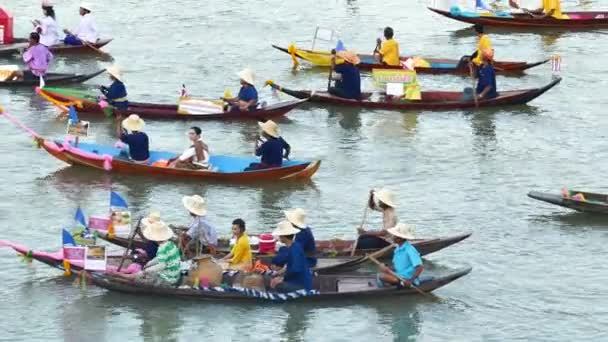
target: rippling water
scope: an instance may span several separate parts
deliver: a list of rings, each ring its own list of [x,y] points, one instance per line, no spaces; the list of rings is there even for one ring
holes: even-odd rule
[[[8,249],[0,250],[0,326],[3,340],[205,340],[460,340],[606,340],[608,319],[608,267],[605,261],[608,222],[605,218],[578,214],[530,200],[525,195],[531,189],[557,191],[562,186],[608,192],[603,177],[607,155],[605,105],[605,32],[548,32],[543,35],[522,33],[492,35],[498,59],[537,61],[557,53],[563,57],[562,84],[526,106],[468,112],[396,112],[304,107],[279,120],[284,137],[292,144],[294,157],[324,159],[321,169],[309,184],[268,184],[257,186],[240,186],[109,175],[79,168],[69,168],[34,147],[31,141],[6,122],[0,124],[3,185],[0,189],[1,238],[20,242],[32,248],[52,250],[60,246],[60,228],[70,225],[74,208],[80,204],[90,215],[106,211],[109,188],[124,194],[137,212],[159,209],[167,222],[187,223],[180,196],[199,192],[209,200],[210,217],[226,235],[232,219],[243,216],[253,232],[269,231],[282,216],[281,210],[296,206],[305,207],[318,238],[353,236],[370,187],[386,186],[398,192],[400,220],[416,224],[419,235],[434,236],[473,231],[471,239],[428,258],[441,271],[471,265],[475,270],[468,276],[436,292],[446,301],[438,304],[419,298],[320,305],[224,305],[121,295],[90,287],[84,290],[72,286],[59,272],[38,263],[25,265]],[[369,53],[384,25],[394,26],[403,53],[456,58],[474,49],[475,38],[460,24],[430,13],[420,1],[263,1],[132,1],[104,0],[94,15],[103,33],[116,39],[106,48],[125,70],[130,99],[175,102],[182,82],[194,94],[217,96],[227,87],[237,90],[236,72],[248,65],[256,70],[259,85],[265,79],[304,88],[324,88],[327,74],[309,67],[292,74],[289,56],[270,49],[270,44],[310,40],[316,24],[337,29],[348,47]],[[66,124],[56,121],[54,109],[29,90],[0,90],[0,103],[15,116],[45,136],[60,136]],[[257,128],[254,122],[202,122],[203,135],[215,153],[250,155]],[[180,151],[186,144],[184,132],[193,122],[147,122],[153,148]],[[498,77],[500,89],[535,87],[550,81],[550,65],[544,65],[519,78]],[[19,36],[27,34],[29,18],[39,14],[37,1],[3,1],[16,15]],[[58,59],[55,70],[89,72],[107,65],[94,58],[78,59]],[[455,76],[420,76],[424,88],[461,89],[471,81]],[[76,25],[76,2],[56,0],[58,16],[63,26]],[[113,123],[93,118],[95,140],[112,144]],[[567,1],[564,8],[580,5],[586,10],[606,8],[606,1]],[[86,87],[107,83],[102,77],[89,82]],[[370,225],[378,225],[381,218],[372,216]],[[265,88],[260,95],[271,99],[271,92]]]

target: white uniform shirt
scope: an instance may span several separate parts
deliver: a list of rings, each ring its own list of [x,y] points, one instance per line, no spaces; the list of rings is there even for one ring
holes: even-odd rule
[[[60,42],[60,35],[59,26],[57,22],[52,17],[48,16],[41,19],[39,27],[41,28],[40,39],[40,43],[48,47],[59,44]]]
[[[94,19],[91,14],[85,14],[81,19],[78,29],[72,33],[80,39],[85,41],[95,43],[98,39],[98,31]]]
[[[184,151],[182,155],[179,158],[180,161],[185,161],[193,157],[194,157],[193,164],[198,165],[205,168],[209,167],[209,155],[207,151],[203,149],[204,160],[197,160],[195,147],[192,146]],[[198,140],[202,142],[202,138]]]

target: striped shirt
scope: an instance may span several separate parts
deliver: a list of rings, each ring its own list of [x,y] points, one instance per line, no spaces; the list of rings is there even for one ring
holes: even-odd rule
[[[160,245],[157,252],[156,258],[159,263],[165,263],[165,268],[158,274],[160,278],[169,283],[174,284],[178,282],[180,274],[180,263],[181,259],[179,250],[175,244],[171,241],[168,241],[161,244]]]

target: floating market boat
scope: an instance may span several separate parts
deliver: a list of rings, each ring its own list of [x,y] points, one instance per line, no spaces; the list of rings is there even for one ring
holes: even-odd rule
[[[604,214],[608,214],[608,195],[595,193],[586,192],[575,190],[567,190],[567,193],[555,194],[533,191],[528,193],[528,197],[545,202],[582,212]]]
[[[67,45],[62,43],[50,47],[51,52],[55,54],[86,53],[99,53],[92,49],[88,46],[84,45],[74,46],[76,45]],[[25,49],[29,46],[28,39],[26,38],[17,38],[14,43],[10,44],[6,44],[0,45],[0,56],[4,57],[12,55],[18,53],[20,50]],[[110,43],[113,40],[111,39],[101,39],[96,42],[93,46],[99,49]]]
[[[51,85],[64,85],[69,84],[82,83],[95,77],[103,73],[104,69],[96,72],[88,74],[79,74],[57,73],[47,73],[45,79],[45,83]],[[0,88],[34,87],[38,86],[40,82],[37,78],[32,80],[10,80],[0,81]]]

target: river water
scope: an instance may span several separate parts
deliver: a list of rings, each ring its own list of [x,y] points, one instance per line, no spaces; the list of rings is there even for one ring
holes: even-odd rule
[[[324,305],[230,305],[122,295],[92,287],[77,288],[58,271],[39,263],[23,264],[10,249],[0,250],[0,341],[90,341],[281,340],[286,341],[409,340],[433,341],[526,340],[608,340],[608,306],[605,244],[608,239],[607,219],[578,214],[526,198],[529,190],[557,191],[564,186],[600,192],[608,191],[603,181],[607,152],[605,106],[605,32],[547,32],[543,35],[522,33],[492,35],[497,59],[537,61],[556,54],[562,56],[562,84],[526,106],[477,111],[402,112],[355,110],[309,106],[297,109],[279,122],[284,137],[292,144],[294,158],[322,158],[322,168],[309,184],[229,185],[119,176],[67,166],[34,147],[31,140],[7,122],[1,123],[0,210],[1,238],[18,242],[31,248],[53,251],[60,247],[60,229],[71,225],[74,209],[80,204],[90,215],[107,211],[109,189],[122,193],[137,214],[159,209],[167,222],[187,224],[181,196],[199,193],[208,199],[210,217],[225,235],[233,218],[244,217],[251,232],[270,231],[282,217],[282,210],[298,206],[306,209],[317,238],[348,237],[356,232],[369,188],[386,186],[398,194],[400,220],[414,224],[420,236],[443,236],[472,230],[472,238],[426,258],[433,267],[442,270],[473,266],[472,274],[437,291],[444,300],[441,304],[418,297]],[[238,88],[236,72],[248,65],[256,71],[259,89],[266,78],[296,88],[324,88],[327,74],[307,67],[293,74],[289,57],[271,49],[270,45],[310,40],[317,25],[336,28],[347,47],[369,54],[385,24],[394,27],[403,53],[456,58],[474,50],[475,39],[464,25],[430,13],[422,2],[389,0],[382,2],[333,0],[321,1],[138,1],[104,0],[94,11],[101,32],[115,39],[106,49],[123,69],[131,100],[175,102],[183,82],[193,95],[220,96],[226,87]],[[29,90],[0,90],[0,102],[10,113],[46,137],[61,137],[66,124],[55,119],[56,110]],[[213,152],[249,156],[257,127],[254,122],[198,122]],[[146,122],[153,149],[181,151],[186,144],[184,133],[194,122]],[[524,78],[498,76],[499,89],[528,88],[548,83],[552,68],[547,64],[531,70]],[[16,32],[22,37],[29,31],[29,19],[39,15],[38,1],[3,1],[16,15]],[[98,58],[58,58],[54,70],[89,72],[109,65]],[[463,89],[471,81],[457,76],[420,76],[424,89]],[[95,141],[113,144],[113,122],[93,118],[92,127]],[[77,25],[75,1],[56,0],[61,26]],[[586,10],[606,8],[606,1],[567,1],[563,8],[579,6]],[[108,83],[104,76],[88,82],[85,88]],[[381,217],[370,216],[369,225],[378,227]],[[271,99],[271,91],[264,87],[259,95]]]

